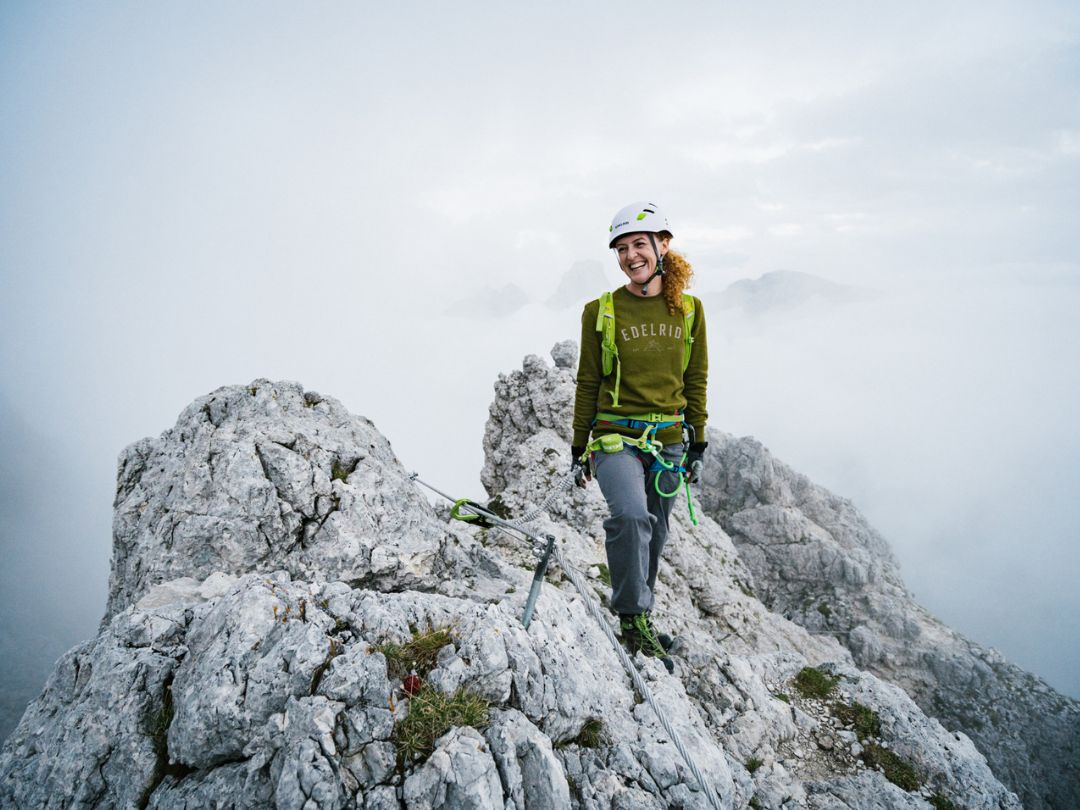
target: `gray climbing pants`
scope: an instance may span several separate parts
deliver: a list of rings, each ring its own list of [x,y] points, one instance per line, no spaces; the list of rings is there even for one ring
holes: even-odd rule
[[[663,492],[672,492],[679,484],[678,472],[650,472],[654,457],[628,445],[616,453],[593,452],[591,456],[594,475],[609,506],[610,516],[604,522],[606,537],[606,551],[612,586],[611,609],[618,614],[635,614],[651,610],[654,602],[653,590],[656,581],[660,556],[667,539],[669,517],[676,498],[659,496],[655,487],[655,479],[658,474]],[[665,460],[678,466],[683,454],[683,444],[673,444],[664,447],[661,452]]]

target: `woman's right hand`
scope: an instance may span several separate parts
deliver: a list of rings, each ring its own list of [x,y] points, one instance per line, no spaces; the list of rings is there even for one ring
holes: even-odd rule
[[[575,446],[571,448],[572,455],[571,466],[571,471],[574,475],[575,484],[584,489],[592,478],[590,467],[583,459],[586,449],[584,446]]]

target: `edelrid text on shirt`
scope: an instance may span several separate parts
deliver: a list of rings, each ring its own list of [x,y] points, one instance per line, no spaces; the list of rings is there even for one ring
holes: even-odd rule
[[[623,327],[620,330],[623,341],[629,341],[640,337],[649,336],[669,337],[674,340],[682,340],[682,326],[671,326],[667,324],[647,323],[643,323],[638,326]]]

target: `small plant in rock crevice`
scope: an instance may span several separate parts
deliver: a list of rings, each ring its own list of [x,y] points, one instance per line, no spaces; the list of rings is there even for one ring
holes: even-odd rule
[[[763,765],[763,760],[755,755],[746,760],[745,765],[748,772],[752,775]]]
[[[595,749],[603,747],[607,745],[608,739],[601,719],[596,717],[587,719],[577,736],[570,740],[562,746],[574,744],[584,748]]]
[[[336,639],[330,637],[327,655],[323,662],[315,668],[313,672],[309,694],[314,695],[317,691],[323,677],[330,666],[334,658],[341,654],[343,647]]]
[[[824,700],[831,696],[839,681],[838,677],[829,675],[816,668],[810,667],[805,667],[795,676],[794,684],[799,693],[805,698]]]
[[[413,631],[412,639],[402,644],[388,642],[372,647],[373,651],[381,652],[386,657],[388,674],[392,678],[402,678],[414,670],[423,677],[434,668],[440,650],[452,642],[449,628],[432,628],[425,632]]]
[[[846,724],[851,725],[860,740],[864,740],[869,737],[877,737],[881,732],[881,725],[880,718],[877,713],[868,707],[858,702],[849,703],[837,702],[831,708],[833,715]]]
[[[937,810],[960,810],[960,808],[949,799],[940,793],[934,793],[927,801]]]
[[[499,495],[495,495],[486,505],[487,510],[506,521],[512,518],[511,511]]]
[[[864,748],[861,757],[867,767],[880,769],[888,780],[902,789],[909,791],[919,790],[923,783],[914,766],[894,752],[875,743],[870,743]]]
[[[429,684],[424,684],[414,696],[409,699],[407,715],[394,727],[393,740],[398,756],[399,766],[413,761],[426,759],[434,750],[435,742],[453,727],[468,726],[481,730],[488,726],[490,705],[487,700],[461,689],[448,696]]]
[[[754,598],[755,596],[753,589],[747,584],[743,582],[739,579],[735,577],[734,583],[743,594],[748,597]]]

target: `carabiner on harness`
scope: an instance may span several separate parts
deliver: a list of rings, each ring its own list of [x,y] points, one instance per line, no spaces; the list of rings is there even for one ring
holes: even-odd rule
[[[670,426],[681,422],[681,416],[667,417],[660,414],[648,414],[647,417],[658,417],[654,419],[620,418],[611,418],[600,420],[599,416],[610,417],[615,416],[611,414],[599,414],[597,421],[601,421],[611,424],[624,424],[636,429],[644,423],[645,427],[640,437],[635,438],[616,433],[600,435],[587,445],[580,460],[587,461],[589,454],[598,450],[607,453],[619,452],[627,445],[634,447],[643,453],[653,456],[654,461],[649,471],[658,473],[654,476],[654,489],[660,497],[669,498],[677,496],[680,490],[686,489],[688,508],[692,524],[696,526],[698,523],[692,502],[685,464],[688,456],[687,445],[684,441],[684,452],[678,464],[665,460],[662,455],[663,444],[655,439],[654,435],[658,428]],[[661,472],[676,472],[678,479],[676,487],[671,492],[665,492],[660,485]]]

